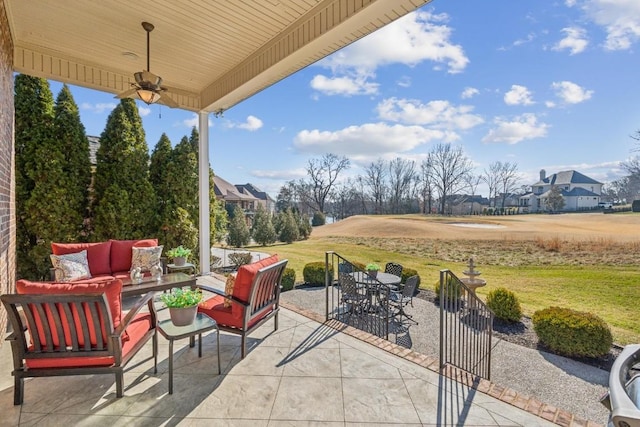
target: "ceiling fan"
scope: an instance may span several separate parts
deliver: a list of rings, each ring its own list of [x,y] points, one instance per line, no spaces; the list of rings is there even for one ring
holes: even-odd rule
[[[162,78],[150,72],[150,33],[154,28],[153,24],[146,22],[142,22],[142,27],[147,33],[147,69],[134,73],[135,83],[131,83],[132,88],[120,93],[115,97],[120,99],[125,98],[138,98],[147,104],[160,103],[172,108],[178,107],[180,105],[166,94],[169,92],[179,92],[181,91],[162,85]]]

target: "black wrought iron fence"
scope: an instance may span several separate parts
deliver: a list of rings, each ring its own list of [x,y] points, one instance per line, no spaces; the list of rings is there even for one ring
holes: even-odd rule
[[[389,302],[390,288],[368,275],[366,271],[334,252],[325,252],[326,320],[337,320],[348,325],[385,339],[389,338],[390,307]]]
[[[486,379],[490,378],[493,314],[480,298],[457,277],[450,270],[441,270],[440,275],[440,291],[438,296],[440,307],[440,367],[443,368],[449,364]]]

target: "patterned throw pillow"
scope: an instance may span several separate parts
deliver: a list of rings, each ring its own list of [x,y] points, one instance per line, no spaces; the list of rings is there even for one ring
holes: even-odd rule
[[[151,267],[160,264],[160,260],[163,248],[161,244],[160,246],[150,247],[132,247],[132,256],[131,269],[138,268],[143,272],[150,271]]]
[[[233,292],[233,290],[235,283],[236,275],[234,274],[230,274],[227,278],[225,286],[225,294],[231,296]],[[224,303],[224,307],[227,308],[231,307],[231,300],[225,298]]]
[[[81,279],[91,278],[91,275],[87,258],[87,250],[83,250],[80,252],[61,255],[49,255],[55,272],[55,280],[58,282],[69,282]]]

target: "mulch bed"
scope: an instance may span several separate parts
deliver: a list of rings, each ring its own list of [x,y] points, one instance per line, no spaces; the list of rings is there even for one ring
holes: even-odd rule
[[[554,353],[538,341],[538,337],[533,328],[533,324],[531,318],[523,316],[520,322],[513,323],[503,321],[500,319],[494,319],[493,330],[493,335],[498,338],[519,345],[529,348],[552,353]],[[615,344],[610,350],[608,354],[600,358],[570,358],[570,359],[592,366],[608,371],[610,370],[613,363],[623,349]],[[437,304],[435,291],[422,289],[414,296],[416,297]]]

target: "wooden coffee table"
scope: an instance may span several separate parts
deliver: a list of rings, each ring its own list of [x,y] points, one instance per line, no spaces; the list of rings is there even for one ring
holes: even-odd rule
[[[188,286],[195,287],[197,277],[180,272],[162,275],[159,279],[154,279],[150,277],[144,278],[142,282],[138,283],[134,283],[129,279],[123,280],[122,297],[127,297],[141,295],[153,291],[161,291]]]

